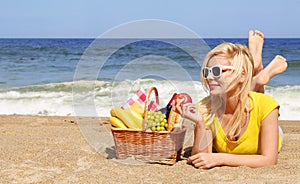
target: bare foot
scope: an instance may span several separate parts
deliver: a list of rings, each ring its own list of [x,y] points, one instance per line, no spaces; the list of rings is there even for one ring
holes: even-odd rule
[[[279,74],[284,72],[288,66],[286,60],[283,56],[279,55],[277,55],[266,67],[265,69],[264,69],[260,72],[253,78],[252,85],[252,90],[255,89],[253,90],[257,91],[258,87],[266,85],[270,80],[273,77]]]
[[[254,61],[254,76],[260,72],[263,68],[262,59],[262,53],[264,41],[264,34],[261,32],[257,30],[253,31],[254,30],[250,30],[248,33],[248,44],[249,50],[253,57]]]

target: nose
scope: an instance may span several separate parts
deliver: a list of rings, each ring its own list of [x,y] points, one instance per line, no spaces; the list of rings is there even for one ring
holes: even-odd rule
[[[214,77],[211,71],[209,72],[208,73],[208,74],[206,78],[209,79],[214,79]]]

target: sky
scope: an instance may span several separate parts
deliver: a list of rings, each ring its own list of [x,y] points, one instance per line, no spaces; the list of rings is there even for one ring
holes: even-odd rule
[[[119,25],[133,21],[147,19],[156,19],[170,21],[185,26],[195,32],[201,37],[206,38],[246,38],[249,29],[256,29],[262,31],[266,38],[300,38],[300,25],[299,21],[300,17],[300,0],[253,0],[249,1],[237,0],[231,0],[229,1],[221,0],[120,0],[15,0],[0,0],[0,38],[95,38],[107,31]]]

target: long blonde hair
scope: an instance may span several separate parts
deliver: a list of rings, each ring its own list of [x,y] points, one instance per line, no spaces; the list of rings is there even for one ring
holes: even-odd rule
[[[207,63],[215,56],[220,55],[225,56],[234,68],[232,72],[233,80],[229,82],[225,91],[225,94],[230,91],[234,91],[234,95],[238,98],[237,106],[229,123],[229,130],[226,135],[231,139],[232,139],[239,135],[241,131],[242,127],[242,122],[244,118],[245,114],[246,106],[248,98],[248,94],[253,76],[253,59],[247,47],[241,44],[235,44],[226,42],[217,46],[212,50],[208,53],[201,68],[206,67]],[[224,113],[225,109],[226,100],[226,96],[208,96],[200,103],[199,107],[205,121],[209,124],[213,122],[216,116],[220,117]],[[208,81],[203,77],[203,73],[201,71],[201,81],[206,91],[209,91]],[[240,90],[234,90],[237,86],[240,80],[238,80],[242,75],[245,77],[244,84],[240,85]]]

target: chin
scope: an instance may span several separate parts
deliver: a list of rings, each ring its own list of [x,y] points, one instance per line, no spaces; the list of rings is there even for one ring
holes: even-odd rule
[[[219,96],[219,94],[212,92],[210,92],[210,96]]]
[[[224,91],[218,90],[210,90],[210,96],[223,96],[224,95]]]

